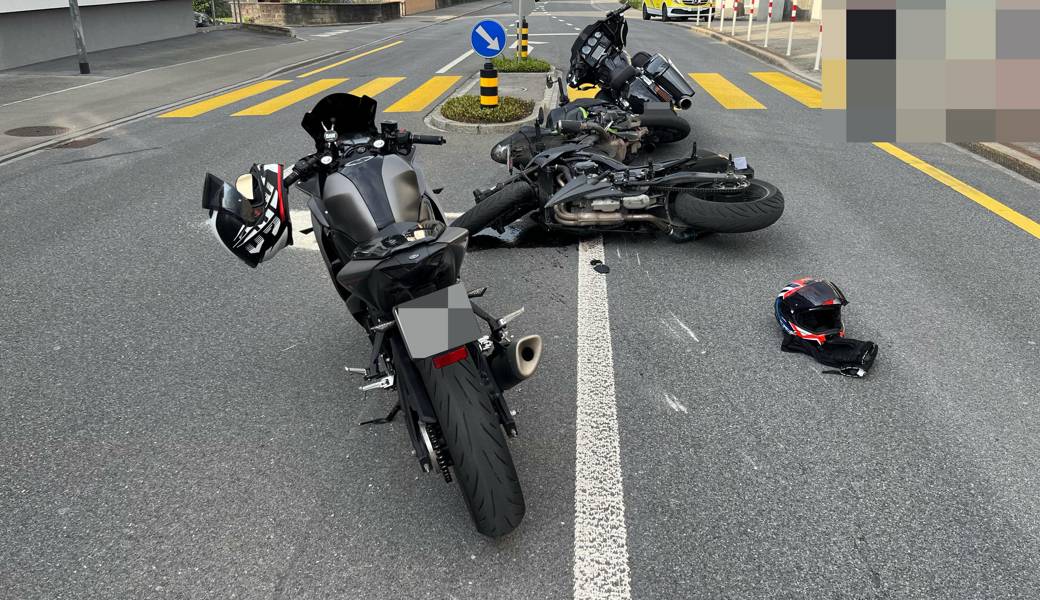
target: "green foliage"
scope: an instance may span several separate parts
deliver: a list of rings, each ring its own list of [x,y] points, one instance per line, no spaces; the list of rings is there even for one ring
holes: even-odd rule
[[[215,0],[216,15],[217,19],[230,18],[232,15],[232,8],[229,0]],[[197,12],[212,16],[212,4],[211,0],[192,0],[193,10]]]
[[[638,10],[641,9],[642,5],[642,0],[627,0],[627,4],[633,8]]]
[[[444,117],[457,121],[472,123],[503,123],[515,121],[528,117],[534,109],[534,102],[506,96],[499,96],[499,106],[490,109],[481,107],[479,96],[471,95],[452,97],[442,105],[441,110]]]
[[[510,72],[547,72],[551,70],[552,66],[547,62],[543,60],[529,57],[525,59],[500,55],[491,60],[496,70],[503,73]]]

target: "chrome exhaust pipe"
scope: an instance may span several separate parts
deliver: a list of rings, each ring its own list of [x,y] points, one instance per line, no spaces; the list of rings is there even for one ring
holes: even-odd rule
[[[692,107],[692,99],[687,96],[679,98],[677,105],[681,110],[686,110]]]
[[[542,340],[539,335],[529,335],[505,344],[496,345],[488,360],[493,374],[499,386],[503,391],[511,388],[533,375],[539,364],[543,346]]]

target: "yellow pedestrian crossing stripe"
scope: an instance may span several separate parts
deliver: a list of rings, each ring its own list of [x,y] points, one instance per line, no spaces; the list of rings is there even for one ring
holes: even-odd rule
[[[298,76],[298,78],[304,78],[353,61],[372,54],[392,47],[402,43],[402,40],[398,40],[377,48],[363,52],[359,54],[351,56],[347,58],[313,70]]]
[[[458,76],[435,76],[430,79],[392,105],[384,110],[388,113],[401,112],[414,112],[421,111],[454,85],[462,77]]]
[[[775,72],[752,72],[751,75],[782,93],[794,99],[809,108],[819,109],[822,105],[822,96],[820,91],[787,75]]]
[[[159,115],[160,118],[188,118],[195,117],[214,110],[289,83],[289,80],[267,80],[223,94]]]
[[[716,73],[689,73],[690,77],[724,107],[728,109],[765,109],[766,107],[720,74]]]
[[[396,84],[405,79],[404,77],[379,77],[368,82],[350,91],[350,93],[356,96],[365,96],[374,97]]]
[[[425,110],[458,83],[463,77],[452,75],[437,75],[427,79],[415,78],[412,84],[423,82],[413,89],[392,95],[386,106],[380,103],[384,112],[391,113],[419,112]],[[317,79],[274,97],[265,99],[251,106],[242,107],[231,116],[268,116],[308,99],[330,91],[349,80],[348,78]],[[767,108],[760,101],[719,73],[689,73],[690,77],[725,109],[736,110],[759,110]],[[244,87],[164,113],[161,118],[187,118],[196,117],[283,86],[293,81],[277,79],[264,81]],[[820,91],[780,72],[752,72],[755,78],[807,107],[820,109],[822,100]],[[355,95],[375,97],[388,91],[395,92],[407,77],[395,76],[380,76],[359,83],[349,92]],[[595,96],[600,88],[595,87],[581,92],[570,87],[568,94],[572,100]],[[764,88],[755,83],[760,93]]]
[[[235,113],[231,116],[266,116],[330,89],[345,82],[347,78],[335,78],[331,79],[320,79],[290,92],[283,94]]]

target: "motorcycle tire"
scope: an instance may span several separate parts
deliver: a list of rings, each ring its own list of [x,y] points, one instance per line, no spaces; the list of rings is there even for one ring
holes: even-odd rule
[[[784,211],[784,196],[777,187],[761,179],[752,179],[748,188],[737,192],[716,189],[709,184],[704,184],[703,189],[679,193],[674,204],[674,213],[686,224],[701,232],[734,233],[744,233],[764,229],[778,220]]]
[[[453,463],[451,467],[477,530],[482,535],[494,538],[508,534],[518,526],[525,515],[526,507],[518,476],[499,419],[473,358],[469,356],[464,360],[439,368],[434,367],[432,360],[421,360],[418,365],[441,429],[446,447]]]
[[[641,124],[649,129],[651,135],[656,143],[671,143],[679,141],[687,137],[691,132],[690,122],[673,112],[661,111],[660,113],[644,114],[640,116]]]
[[[517,181],[504,186],[465,212],[453,221],[450,225],[467,229],[471,236],[486,228],[492,227],[500,230],[536,207],[536,195],[532,187],[526,181]]]

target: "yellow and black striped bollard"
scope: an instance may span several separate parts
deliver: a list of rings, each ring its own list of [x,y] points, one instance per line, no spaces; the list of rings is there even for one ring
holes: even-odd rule
[[[480,72],[480,100],[482,108],[493,108],[497,107],[499,102],[498,95],[498,73],[491,61],[486,61]]]
[[[524,59],[528,58],[528,25],[526,18],[522,18],[520,26],[520,38],[518,48],[519,58]]]

